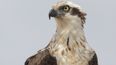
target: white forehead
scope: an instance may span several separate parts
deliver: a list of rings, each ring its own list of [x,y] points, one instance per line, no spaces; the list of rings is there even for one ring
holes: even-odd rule
[[[60,6],[65,5],[69,5],[70,7],[74,7],[80,9],[82,8],[77,4],[74,3],[70,1],[67,1],[63,0],[65,1],[60,1],[54,4],[53,4],[52,8],[54,9],[58,9]]]

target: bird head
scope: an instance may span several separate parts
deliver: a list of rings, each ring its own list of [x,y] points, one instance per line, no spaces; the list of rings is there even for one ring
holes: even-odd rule
[[[51,19],[51,17],[54,17],[58,24],[65,26],[63,25],[66,24],[70,24],[75,23],[73,24],[78,23],[82,23],[80,25],[84,26],[83,25],[83,24],[85,21],[85,16],[86,14],[83,10],[79,5],[74,3],[70,1],[64,0],[65,1],[60,1],[57,3],[55,3],[52,7],[52,8],[49,13],[49,19]]]

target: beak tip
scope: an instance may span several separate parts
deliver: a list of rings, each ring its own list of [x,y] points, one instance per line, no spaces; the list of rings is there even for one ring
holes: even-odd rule
[[[49,20],[51,20],[51,16],[49,14]]]

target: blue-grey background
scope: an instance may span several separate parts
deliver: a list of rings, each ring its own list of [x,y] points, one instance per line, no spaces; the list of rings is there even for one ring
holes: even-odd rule
[[[54,19],[50,20],[48,18],[48,13],[51,8],[51,5],[56,2],[58,1],[56,0],[0,0],[0,65],[23,65],[27,57],[28,57],[36,53],[39,49],[43,48],[47,45],[55,31],[55,24]],[[85,31],[87,39],[89,43],[96,51],[99,58],[99,65],[116,65],[116,1],[114,0],[72,0],[76,3],[80,4],[87,13],[87,18],[85,26]]]

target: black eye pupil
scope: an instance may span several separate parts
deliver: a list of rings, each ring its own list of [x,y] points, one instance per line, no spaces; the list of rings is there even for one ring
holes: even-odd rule
[[[67,9],[67,7],[63,8],[66,9]]]
[[[69,7],[68,6],[64,6],[64,11],[69,11]]]

